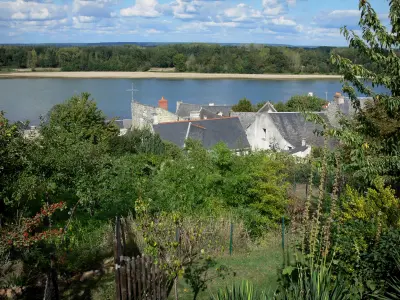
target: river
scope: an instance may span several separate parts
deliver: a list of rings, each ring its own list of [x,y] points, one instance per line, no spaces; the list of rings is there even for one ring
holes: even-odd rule
[[[74,95],[83,92],[89,92],[97,103],[99,108],[109,117],[126,118],[131,118],[130,109],[131,93],[126,90],[131,89],[132,83],[137,90],[134,94],[135,100],[148,105],[157,105],[159,99],[163,96],[169,101],[169,110],[175,111],[177,101],[201,104],[211,103],[220,104],[236,104],[240,98],[246,97],[254,103],[267,100],[273,102],[286,101],[293,95],[311,92],[315,95],[325,99],[326,93],[329,100],[333,98],[334,93],[341,90],[341,84],[339,80],[250,80],[236,79],[232,80],[224,79],[219,80],[167,79],[62,79],[56,78],[48,79],[31,78],[27,79],[0,79],[0,110],[6,111],[6,117],[12,121],[21,120],[29,120],[34,124],[38,122],[40,115],[46,114],[53,105],[60,103]]]

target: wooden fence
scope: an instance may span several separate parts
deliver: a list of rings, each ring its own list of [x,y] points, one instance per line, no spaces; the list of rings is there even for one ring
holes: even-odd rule
[[[167,277],[164,271],[159,268],[160,263],[156,264],[151,257],[141,255],[143,256],[131,257],[125,256],[126,240],[123,224],[117,216],[115,227],[114,253],[115,271],[116,295],[116,300],[163,300],[167,299],[168,289],[169,291]]]

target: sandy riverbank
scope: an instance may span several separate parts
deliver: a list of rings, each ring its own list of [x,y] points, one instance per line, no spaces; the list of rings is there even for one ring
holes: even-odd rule
[[[303,79],[307,80],[314,79],[340,79],[341,75],[306,75],[284,74],[222,74],[200,73],[178,73],[156,72],[11,72],[9,73],[0,73],[0,78],[116,78],[139,79],[157,78],[160,79],[247,79],[270,80],[299,80]]]

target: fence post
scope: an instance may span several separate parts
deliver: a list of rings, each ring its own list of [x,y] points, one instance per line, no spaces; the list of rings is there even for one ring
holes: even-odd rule
[[[285,263],[285,220],[283,215],[282,218],[282,248],[283,262],[283,266],[287,265]]]
[[[180,233],[179,228],[180,227],[176,226],[176,241],[178,244],[177,251],[177,255],[179,258],[180,254]],[[175,300],[178,300],[179,296],[178,298],[178,277],[179,275],[177,274],[174,281],[174,286]]]
[[[120,276],[120,257],[121,251],[120,246],[120,221],[118,215],[116,218],[115,226],[114,247],[114,257],[115,277],[116,295],[116,299],[119,300],[121,299],[121,295]]]
[[[230,227],[230,242],[229,251],[230,255],[232,255],[233,247],[233,226],[234,228],[233,222],[231,222]]]

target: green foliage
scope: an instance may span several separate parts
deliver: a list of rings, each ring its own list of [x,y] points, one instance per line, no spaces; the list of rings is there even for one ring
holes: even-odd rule
[[[216,300],[265,300],[269,298],[263,293],[258,293],[254,288],[252,284],[247,281],[243,281],[240,285],[233,284],[231,288],[226,287],[225,289],[220,289],[216,295],[212,295],[209,299]]]
[[[308,264],[299,264],[295,267],[289,267],[282,272],[289,278],[287,284],[280,287],[276,293],[277,294],[274,299],[294,299],[315,300],[319,299],[324,300],[336,299],[340,300],[351,299],[351,293],[348,289],[344,281],[339,277],[334,277],[331,269],[331,265],[327,265],[324,263],[317,264],[311,263],[309,258]]]
[[[400,225],[399,205],[400,205],[399,199],[395,198],[393,190],[383,185],[383,179],[378,179],[375,183],[375,189],[369,188],[364,196],[348,186],[340,200],[340,214],[337,219],[340,225],[336,226],[334,233],[335,259],[338,259],[338,270],[349,277],[356,288],[361,292],[376,292],[387,287],[386,281],[392,276],[397,275],[396,271],[392,263],[393,259],[393,249],[400,247],[399,231]]]
[[[315,96],[301,95],[292,96],[286,103],[280,102],[274,105],[275,109],[280,112],[298,112],[305,111],[318,112],[322,110],[323,106],[328,103],[323,99],[319,98]]]
[[[332,273],[330,265],[312,265],[297,264],[296,266],[286,268],[283,272],[286,279],[285,284],[281,283],[277,290],[273,294],[267,286],[263,291],[255,290],[251,283],[245,281],[238,285],[234,285],[230,288],[219,290],[217,294],[211,296],[211,299],[218,300],[242,300],[246,299],[259,300],[278,300],[282,299],[289,300],[338,300],[353,299],[343,280],[339,277],[334,277]],[[266,294],[266,290],[271,292]]]
[[[361,16],[359,24],[361,28],[361,36],[345,27],[340,30],[349,42],[350,48],[358,55],[366,58],[370,61],[370,65],[362,65],[352,59],[346,58],[335,53],[331,54],[331,62],[337,66],[344,79],[343,91],[348,94],[356,111],[355,118],[349,121],[343,120],[342,129],[339,135],[341,142],[344,146],[347,172],[349,178],[363,187],[372,185],[376,176],[384,176],[386,182],[393,184],[398,183],[400,176],[400,123],[400,89],[398,84],[399,74],[398,36],[400,28],[397,21],[399,16],[399,7],[397,1],[389,1],[390,9],[389,18],[391,26],[390,33],[379,19],[378,15],[368,1],[360,1],[359,7],[361,11]],[[364,107],[357,97],[356,90],[360,93],[373,98],[373,102]],[[372,87],[381,86],[387,89],[390,93],[375,93],[369,85],[365,85],[366,81],[370,82]]]
[[[360,55],[351,49],[326,47],[308,48],[302,48],[256,45],[224,46],[213,44],[174,44],[157,46],[137,45],[120,45],[81,47],[55,47],[50,45],[20,46],[0,46],[0,66],[7,68],[29,68],[28,57],[34,49],[37,54],[37,67],[46,68],[60,68],[64,71],[146,71],[152,68],[170,68],[178,66],[177,71],[185,71],[207,73],[246,73],[250,74],[281,73],[301,73],[312,74],[316,73],[323,74],[337,73],[338,68],[329,61],[330,54],[339,54],[367,67],[377,68],[376,64],[371,62],[366,55]],[[173,59],[179,54],[178,64]]]
[[[184,54],[180,53],[178,54],[177,54],[173,57],[173,61],[175,68],[176,71],[179,72],[185,72],[186,70],[186,58]]]
[[[78,220],[70,224],[63,244],[60,244],[57,250],[57,262],[59,271],[63,276],[85,272],[89,270],[95,270],[101,268],[104,260],[112,255],[113,249],[112,224],[90,220]]]
[[[234,105],[232,108],[233,111],[238,112],[253,112],[254,110],[253,106],[251,102],[251,101],[246,98],[244,98],[239,100],[238,104]]]
[[[241,98],[238,103],[232,106],[232,111],[237,112],[256,112],[260,110],[266,103],[266,101],[264,101],[260,102],[255,105],[252,105],[251,101],[246,98]]]
[[[95,144],[107,143],[109,139],[118,133],[118,129],[114,122],[106,122],[105,115],[97,107],[96,103],[92,100],[90,100],[90,93],[83,93],[78,96],[76,95],[62,104],[55,105],[49,113],[48,120],[45,120],[41,127],[41,133],[46,140],[56,140],[56,136],[63,140],[70,139],[74,142],[77,141],[88,141]]]
[[[154,134],[148,129],[136,129],[129,132],[122,136],[115,136],[110,139],[110,143],[111,153],[119,156],[125,154],[147,154],[162,155],[166,152],[165,145],[161,139],[158,134]]]
[[[15,216],[8,208],[9,205],[15,205],[12,196],[15,186],[15,182],[20,175],[24,170],[26,166],[26,158],[28,149],[28,145],[24,140],[17,124],[11,124],[1,110],[0,115],[0,220],[0,224],[5,223]]]

